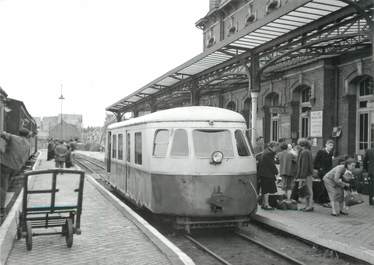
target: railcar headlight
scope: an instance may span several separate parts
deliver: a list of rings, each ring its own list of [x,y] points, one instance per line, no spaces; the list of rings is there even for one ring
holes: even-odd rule
[[[212,159],[211,163],[214,164],[218,164],[222,163],[223,157],[223,153],[220,151],[214,151],[212,154],[211,159]]]

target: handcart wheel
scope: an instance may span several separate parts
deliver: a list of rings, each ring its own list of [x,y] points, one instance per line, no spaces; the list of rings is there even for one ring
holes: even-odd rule
[[[61,236],[65,236],[66,234],[66,223],[62,226],[61,235]]]
[[[65,228],[65,235],[66,243],[68,248],[71,248],[73,243],[73,224],[71,219],[67,219],[66,221]]]
[[[30,222],[27,222],[26,225],[26,230],[27,228],[26,235],[26,247],[28,251],[32,250],[32,226]]]
[[[22,238],[22,222],[21,213],[19,216],[19,219],[17,227],[16,239],[19,240]]]

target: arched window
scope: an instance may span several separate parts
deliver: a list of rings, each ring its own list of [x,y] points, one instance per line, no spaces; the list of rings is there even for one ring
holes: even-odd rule
[[[301,137],[306,138],[310,136],[310,117],[311,105],[310,101],[311,97],[311,88],[309,87],[305,87],[301,89],[300,98],[300,127]]]
[[[358,100],[357,107],[358,111],[358,115],[357,119],[359,124],[358,125],[358,152],[360,153],[364,152],[367,148],[374,148],[374,107],[372,102],[374,99],[374,86],[373,77],[367,76],[360,80],[357,84],[358,94],[357,98]]]
[[[236,106],[235,102],[231,101],[227,104],[226,108],[233,111],[236,111]]]
[[[271,110],[271,140],[274,141],[278,141],[279,139],[279,114],[277,110],[276,112],[276,108],[273,108],[272,112]],[[271,95],[271,105],[272,107],[276,107],[279,106],[279,95],[275,93]]]

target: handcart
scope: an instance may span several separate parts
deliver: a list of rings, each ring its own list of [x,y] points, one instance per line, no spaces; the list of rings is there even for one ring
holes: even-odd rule
[[[79,170],[61,169],[49,169],[47,170],[42,170],[25,172],[24,177],[24,183],[23,204],[22,211],[19,216],[19,222],[17,228],[17,239],[26,238],[26,246],[27,250],[32,250],[32,237],[35,236],[60,234],[65,237],[68,249],[72,247],[74,234],[81,234],[80,225],[81,218],[84,180],[85,173]],[[77,202],[69,205],[60,205],[56,204],[56,194],[61,190],[57,188],[57,178],[62,178],[66,176],[65,174],[75,174],[79,175],[79,183],[78,188],[74,189],[74,193],[77,192]],[[30,189],[29,184],[29,176],[37,175],[42,177],[48,179],[47,177],[52,177],[50,189]],[[30,206],[28,200],[29,195],[36,194],[47,194],[50,193],[50,204],[34,206]],[[55,228],[61,227],[60,232],[56,228],[54,232],[37,233],[32,231],[35,229],[41,230],[42,229]]]

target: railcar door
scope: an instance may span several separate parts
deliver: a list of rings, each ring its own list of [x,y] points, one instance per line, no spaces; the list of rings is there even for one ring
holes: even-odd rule
[[[111,172],[111,146],[112,148],[111,144],[111,140],[112,136],[111,132],[108,132],[107,139],[107,172]]]
[[[125,183],[125,191],[127,194],[128,190],[128,183],[130,176],[130,172],[131,154],[131,143],[130,132],[128,131],[126,131],[126,159],[125,166],[126,164],[125,176],[126,174]]]

